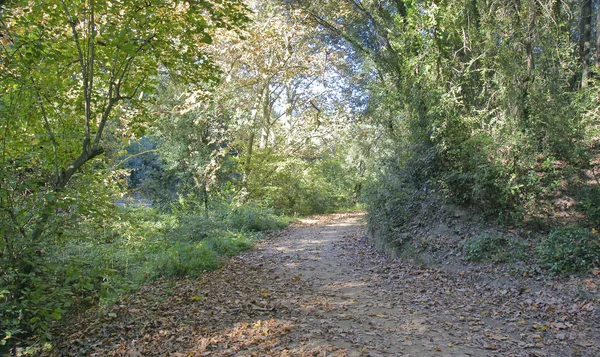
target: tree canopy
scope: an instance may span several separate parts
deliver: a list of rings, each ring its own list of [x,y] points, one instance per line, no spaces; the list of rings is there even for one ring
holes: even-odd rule
[[[280,215],[310,215],[363,205],[369,212],[370,231],[385,242],[394,242],[412,223],[414,207],[427,200],[469,206],[485,217],[510,226],[532,225],[549,234],[538,250],[545,264],[557,272],[586,269],[598,263],[595,231],[600,221],[598,78],[600,62],[600,2],[589,0],[459,1],[437,0],[283,0],[130,0],[51,0],[45,1],[11,0],[0,2],[0,267],[0,310],[3,345],[13,344],[15,334],[39,343],[50,340],[49,326],[80,298],[94,300],[159,275],[186,275],[217,266],[218,258],[248,248],[256,232],[280,227]],[[586,247],[582,253],[560,255],[577,241]],[[84,256],[79,246],[89,246],[96,256]],[[151,206],[140,213],[128,203]],[[114,266],[126,267],[120,276]]]

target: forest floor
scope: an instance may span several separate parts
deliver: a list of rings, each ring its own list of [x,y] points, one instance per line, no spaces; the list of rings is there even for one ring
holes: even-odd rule
[[[220,270],[204,274],[200,278],[175,281],[158,281],[148,285],[109,308],[71,319],[58,328],[53,356],[328,356],[600,356],[600,314],[597,304],[584,298],[573,299],[555,282],[540,283],[537,289],[529,289],[522,280],[492,285],[493,276],[475,279],[473,274],[447,273],[438,269],[416,266],[378,254],[365,235],[364,215],[359,212],[306,218],[277,235],[265,239],[253,250],[226,263]],[[586,283],[599,284],[596,275]]]

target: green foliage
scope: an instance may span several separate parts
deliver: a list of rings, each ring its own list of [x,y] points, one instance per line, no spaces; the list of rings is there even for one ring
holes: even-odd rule
[[[219,266],[218,254],[208,246],[202,243],[175,242],[168,246],[164,252],[157,256],[155,264],[157,274],[164,277],[178,277],[189,276],[194,277],[205,271],[213,270]]]
[[[344,166],[340,159],[334,158],[302,158],[284,157],[260,152],[255,154],[257,164],[253,165],[251,175],[245,183],[247,192],[247,200],[259,202],[264,206],[271,207],[287,214],[302,215],[330,212],[344,208],[350,208],[353,204],[353,185],[355,181],[352,170]]]
[[[71,303],[85,304],[100,299],[108,301],[150,278],[195,275],[218,266],[222,259],[247,250],[263,231],[281,228],[287,221],[274,213],[302,215],[340,210],[364,199],[369,209],[369,228],[384,242],[401,246],[411,238],[406,229],[425,222],[414,222],[426,195],[440,193],[460,203],[480,206],[487,214],[517,222],[540,214],[540,206],[595,162],[589,147],[597,133],[597,83],[583,75],[591,63],[578,52],[580,2],[555,1],[547,10],[536,2],[502,3],[474,0],[458,6],[453,1],[361,1],[359,6],[348,1],[309,2],[268,0],[256,3],[256,15],[242,36],[230,31],[247,23],[247,8],[238,0],[188,2],[145,0],[122,2],[48,2],[15,1],[2,5],[0,78],[3,84],[0,100],[0,282],[0,326],[9,344],[16,333],[43,341],[50,322],[60,317]],[[584,229],[555,230],[538,248],[552,271],[572,271],[598,264],[597,237]],[[484,233],[464,243],[468,259],[503,261],[520,246],[505,237]],[[586,181],[578,206],[594,224],[600,221],[600,188]],[[153,201],[153,208],[114,207],[140,195]],[[311,18],[323,26],[312,32],[303,24]],[[287,6],[291,3],[311,7],[306,13]],[[217,65],[228,71],[223,79]]]
[[[538,251],[543,265],[555,273],[582,272],[600,264],[600,236],[594,231],[576,226],[559,228],[551,232],[538,246]]]
[[[261,236],[255,232],[250,232],[242,231],[238,232],[226,231],[218,235],[213,235],[207,238],[204,243],[212,250],[221,256],[228,257],[233,257],[251,248],[256,240]]]
[[[369,214],[368,222],[370,232],[380,247],[391,244],[399,247],[408,242],[404,240],[398,242],[398,237],[406,228],[412,220],[412,211],[415,207],[415,203],[418,202],[421,193],[418,188],[415,188],[407,178],[406,172],[394,164],[390,164],[385,172],[380,173],[380,176],[374,181],[368,184],[365,190],[363,197],[366,203]]]
[[[35,338],[48,339],[47,331],[52,321],[60,319],[66,309],[71,303],[71,291],[63,287],[54,279],[48,280],[40,274],[26,273],[15,270],[6,270],[0,277],[3,285],[3,289],[0,304],[0,316],[2,320],[0,327],[4,334],[1,345],[12,342],[11,337],[20,335],[24,332],[31,331],[42,335]]]
[[[519,221],[524,215],[523,207],[526,201],[534,198],[539,187],[539,182],[533,169],[533,162],[530,158],[532,154],[526,145],[527,139],[519,134],[512,134],[496,143],[494,138],[484,133],[479,133],[460,144],[456,150],[450,151],[446,154],[448,165],[441,181],[449,196],[459,203],[475,203],[491,214]]]
[[[254,232],[277,230],[284,227],[288,224],[282,217],[275,215],[273,209],[269,208],[262,208],[255,205],[247,205],[245,206],[237,207],[232,209],[227,213],[226,220],[227,224],[234,229],[238,230]]]
[[[381,131],[379,148],[388,141],[393,141],[394,152],[379,157],[398,162],[397,176],[409,176],[402,180],[420,190],[427,183],[442,189],[444,194],[459,203],[478,206],[487,214],[514,223],[540,216],[550,199],[560,193],[555,180],[539,167],[537,160],[552,156],[577,173],[587,168],[591,157],[590,144],[597,134],[597,101],[598,83],[582,69],[591,68],[590,58],[582,57],[580,28],[584,28],[581,7],[584,2],[557,2],[546,11],[537,2],[497,3],[476,0],[458,4],[450,1],[434,2],[398,1],[382,6],[375,0],[361,1],[360,9],[340,0],[317,5],[301,2],[319,23],[326,23],[332,37],[344,42],[364,57],[355,68],[367,79],[360,84],[369,102],[361,113]],[[383,194],[372,196],[376,200],[390,198],[389,206],[395,206],[396,196],[383,187]],[[583,211],[595,215],[591,199]],[[387,205],[375,203],[373,207],[382,209]],[[389,45],[379,46],[382,40]]]
[[[113,214],[105,216],[98,214],[80,220],[77,224],[63,219],[59,240],[47,241],[36,263],[38,267],[34,272],[24,273],[3,260],[0,278],[3,287],[0,298],[0,328],[6,336],[2,336],[4,343],[13,344],[15,336],[27,336],[33,340],[45,341],[49,339],[48,331],[52,321],[59,320],[72,305],[84,307],[96,302],[111,303],[138,285],[160,277],[172,278],[188,276],[192,277],[219,267],[223,260],[239,254],[252,247],[265,231],[282,228],[290,220],[274,215],[271,210],[254,206],[234,208],[224,205],[218,210],[209,214],[188,212],[165,213],[152,207],[134,206],[117,207],[112,205]]]
[[[465,255],[468,260],[476,262],[484,262],[488,261],[497,263],[502,262],[508,262],[523,257],[524,245],[514,241],[503,235],[486,232],[482,232],[465,241],[463,246],[465,251]]]
[[[580,189],[580,202],[577,208],[586,215],[589,221],[597,227],[600,227],[600,184],[596,184],[592,185],[587,185]]]
[[[129,138],[139,136],[147,129],[150,119],[145,103],[156,89],[157,81],[167,75],[192,88],[209,87],[217,82],[220,72],[205,51],[216,29],[229,30],[238,28],[248,20],[246,7],[239,1],[184,3],[175,1],[81,2],[50,1],[13,1],[0,5],[1,60],[0,134],[0,281],[2,288],[0,303],[0,330],[14,337],[1,339],[3,344],[13,344],[16,333],[35,342],[48,340],[47,332],[51,322],[60,318],[68,305],[76,300],[109,296],[126,290],[130,285],[131,273],[139,270],[135,254],[143,253],[141,241],[148,240],[154,248],[158,245],[156,237],[146,237],[152,230],[144,231],[152,222],[135,218],[136,214],[122,213],[113,204],[117,199],[126,174],[112,160],[120,155]]]

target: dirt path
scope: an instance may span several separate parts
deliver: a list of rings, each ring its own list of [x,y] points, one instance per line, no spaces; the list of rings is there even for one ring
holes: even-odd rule
[[[362,213],[352,213],[317,217],[305,220],[275,237],[268,239],[246,255],[232,260],[221,270],[206,274],[197,280],[184,280],[176,283],[158,282],[148,286],[109,310],[70,324],[64,328],[53,355],[60,356],[394,356],[600,356],[600,335],[599,316],[594,304],[568,301],[552,291],[530,292],[525,288],[495,288],[475,284],[467,278],[453,277],[436,270],[419,268],[388,259],[376,253],[365,238]]]

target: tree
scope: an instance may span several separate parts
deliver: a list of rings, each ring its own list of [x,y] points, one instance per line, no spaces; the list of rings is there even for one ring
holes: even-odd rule
[[[167,174],[166,178],[173,177],[178,177],[176,191],[179,196],[203,202],[205,210],[208,213],[209,199],[209,194],[215,185],[219,183],[217,177],[223,161],[228,153],[228,143],[230,139],[229,120],[225,113],[219,113],[214,99],[215,93],[204,89],[192,90],[187,86],[174,81],[164,81],[151,110],[157,114],[157,120],[155,126],[148,132],[158,143],[158,149],[161,158],[165,165],[164,170]]]
[[[140,135],[149,124],[148,111],[140,104],[149,100],[158,83],[165,77],[174,78],[191,87],[216,84],[220,72],[205,51],[216,29],[236,30],[247,20],[245,5],[236,0],[205,0],[189,2],[176,0],[90,1],[53,0],[41,2],[24,0],[8,2],[0,8],[0,60],[1,72],[0,124],[1,132],[0,216],[2,280],[9,288],[8,304],[18,304],[22,295],[37,288],[34,283],[44,272],[40,262],[45,240],[50,237],[49,222],[61,215],[68,216],[77,202],[72,202],[69,194],[96,180],[91,177],[110,174],[101,161],[101,155],[116,148],[115,143]],[[35,313],[24,306],[23,320]],[[16,305],[10,305],[11,315]]]
[[[220,59],[216,62],[224,71],[224,80],[215,90],[210,110],[202,115],[215,115],[226,127],[230,134],[227,142],[230,152],[234,153],[242,178],[238,181],[233,179],[241,200],[260,199],[266,190],[273,189],[268,183],[273,182],[287,159],[313,160],[329,150],[336,140],[331,140],[348,116],[340,115],[343,99],[335,97],[334,93],[344,86],[345,80],[336,71],[344,60],[342,51],[319,42],[318,34],[304,23],[302,14],[279,2],[280,1],[251,1],[247,4],[253,12],[253,23],[246,28],[242,38],[224,32],[210,49],[213,56]]]
[[[2,31],[11,43],[3,45],[6,79],[10,81],[5,87],[7,108],[4,138],[4,163],[18,159],[32,149],[20,141],[20,130],[26,130],[25,135],[41,135],[39,154],[44,156],[50,149],[52,160],[40,160],[44,167],[46,199],[45,203],[30,232],[24,232],[34,243],[39,239],[56,204],[55,194],[64,190],[75,173],[86,163],[105,152],[103,142],[108,130],[111,137],[131,135],[144,124],[144,113],[137,104],[146,98],[160,76],[169,76],[193,85],[216,81],[218,72],[214,64],[201,49],[213,40],[211,33],[214,28],[233,28],[245,20],[243,5],[235,1],[203,2],[157,1],[133,1],[125,3],[97,2],[92,1],[71,4],[61,1],[40,5],[33,2],[23,2],[12,4],[10,14],[5,14]],[[17,115],[23,125],[9,122],[17,98],[26,101],[28,107]],[[7,203],[19,190],[4,185]],[[17,208],[10,205],[2,205],[10,211]],[[80,150],[73,150],[78,140]]]
[[[156,138],[166,177],[178,177],[177,195],[191,200],[203,200],[206,209],[209,195],[214,199],[213,208],[219,208],[218,199],[227,196],[228,201],[239,203],[256,202],[266,203],[265,196],[272,198],[285,191],[283,184],[295,184],[300,178],[284,180],[282,176],[296,165],[299,173],[303,168],[318,175],[323,172],[318,170],[316,161],[338,155],[344,131],[344,123],[350,120],[347,101],[338,93],[349,86],[340,71],[344,57],[343,50],[319,41],[319,34],[303,23],[302,15],[277,1],[249,1],[248,6],[252,12],[252,21],[239,36],[228,31],[218,31],[214,37],[214,43],[206,50],[223,72],[218,85],[210,91],[205,88],[191,88],[175,79],[168,78],[161,82],[160,90],[154,95],[155,102],[147,108],[157,116],[157,123],[148,133]],[[308,173],[303,179],[305,184],[310,181]],[[303,190],[303,195],[308,194],[308,189]]]
[[[397,146],[389,161],[389,172],[397,171],[396,177],[418,190],[424,190],[434,181],[452,200],[481,204],[487,211],[502,212],[517,217],[533,206],[545,189],[537,179],[539,167],[533,157],[557,156],[581,167],[584,160],[585,131],[594,129],[584,121],[590,103],[585,91],[577,90],[589,84],[592,47],[591,14],[594,10],[591,1],[516,1],[489,2],[473,0],[456,1],[365,1],[343,0],[323,2],[300,0],[291,2],[329,35],[330,41],[343,41],[361,55],[364,71],[372,69],[372,80],[362,89],[369,95],[372,119]]]

